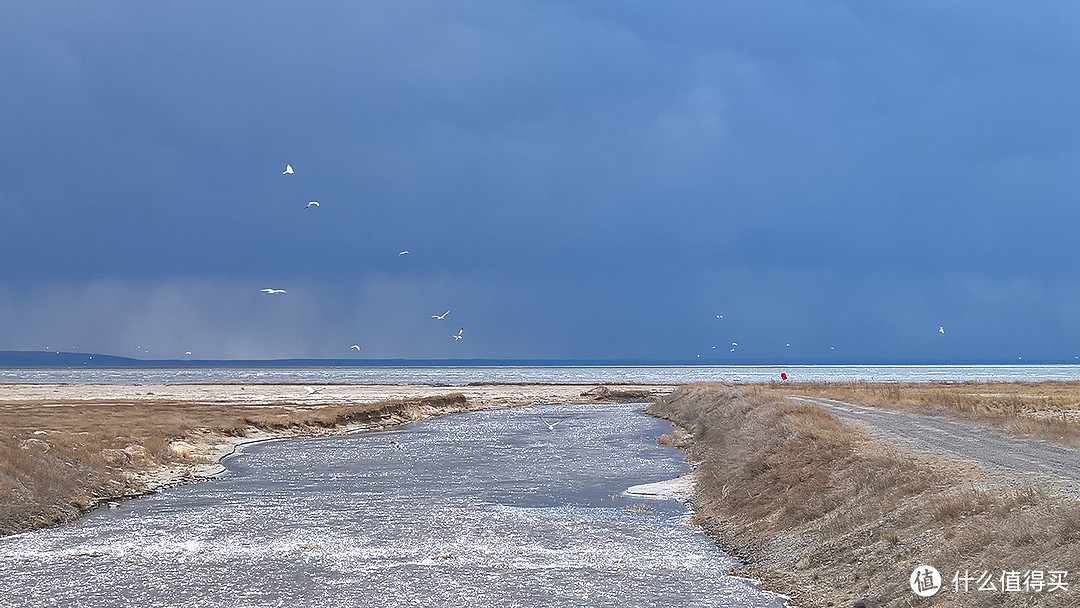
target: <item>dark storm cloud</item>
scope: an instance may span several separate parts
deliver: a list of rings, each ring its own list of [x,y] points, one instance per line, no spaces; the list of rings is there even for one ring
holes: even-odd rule
[[[748,3],[474,2],[326,3],[31,4],[9,8],[0,28],[3,113],[0,117],[0,254],[3,258],[0,345],[24,348],[76,317],[86,349],[125,351],[117,339],[165,325],[200,334],[216,356],[334,356],[340,340],[378,326],[378,356],[688,357],[713,344],[713,307],[735,307],[729,321],[747,356],[787,356],[785,334],[801,344],[843,342],[851,357],[1001,358],[1022,347],[1055,358],[1070,353],[1080,333],[1059,301],[1080,286],[1080,273],[1072,264],[1080,156],[1077,15],[1069,3],[851,2],[764,1]],[[424,322],[448,298],[475,315],[471,343],[454,351]],[[239,295],[277,284],[302,285],[304,314],[259,312],[266,302]],[[928,344],[919,332],[960,317],[982,329]],[[214,289],[231,294],[229,314],[213,313]],[[65,306],[44,307],[50,289],[64,294]],[[279,174],[288,161],[297,175]]]

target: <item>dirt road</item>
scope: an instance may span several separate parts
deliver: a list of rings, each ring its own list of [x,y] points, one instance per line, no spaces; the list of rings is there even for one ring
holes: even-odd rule
[[[1062,447],[1041,440],[1017,438],[976,426],[970,423],[934,416],[928,416],[863,407],[829,399],[791,395],[792,400],[822,407],[843,418],[860,422],[881,438],[918,450],[923,450],[971,461],[994,472],[1026,481],[1035,481],[1067,494],[1080,496],[1080,451]]]

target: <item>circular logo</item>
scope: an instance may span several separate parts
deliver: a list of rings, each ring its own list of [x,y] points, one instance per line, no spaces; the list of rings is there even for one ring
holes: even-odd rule
[[[910,589],[917,595],[921,597],[929,597],[934,595],[941,589],[941,576],[937,569],[932,566],[926,565],[920,565],[914,569],[909,578]]]

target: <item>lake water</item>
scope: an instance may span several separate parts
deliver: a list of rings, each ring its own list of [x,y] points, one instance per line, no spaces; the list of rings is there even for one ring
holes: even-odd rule
[[[629,486],[671,478],[687,470],[680,452],[654,443],[668,424],[642,414],[639,405],[569,405],[487,410],[411,424],[398,430],[321,439],[281,441],[249,447],[227,461],[228,472],[218,480],[178,487],[88,514],[76,523],[0,539],[0,596],[5,606],[522,606],[702,606],[779,608],[784,600],[724,574],[735,562],[685,522],[688,512],[676,501],[632,499],[619,494]]]
[[[720,366],[470,366],[284,367],[231,368],[227,367],[123,368],[20,368],[0,369],[0,383],[55,383],[156,384],[236,382],[326,384],[419,384],[461,386],[473,382],[598,384],[624,382],[662,384],[680,384],[700,381],[765,382],[779,380],[782,371],[794,382],[845,381],[909,382],[950,381],[1015,381],[1080,380],[1080,365],[810,365]]]

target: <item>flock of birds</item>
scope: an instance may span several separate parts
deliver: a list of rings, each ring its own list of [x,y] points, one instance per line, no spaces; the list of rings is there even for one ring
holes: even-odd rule
[[[734,353],[739,346],[738,342],[732,341],[730,344],[729,352]],[[937,332],[944,336],[945,332],[943,325],[939,325]],[[718,320],[724,320],[724,315],[720,313],[716,313],[714,317]],[[784,348],[790,348],[792,344],[786,343]],[[716,350],[718,346],[712,345],[710,350]],[[835,346],[829,346],[829,350],[835,350]],[[700,352],[695,358],[701,358]],[[1018,360],[1023,358],[1018,356]],[[1076,358],[1080,359],[1080,357]]]
[[[259,290],[269,295],[284,295],[289,293],[286,289],[269,287]],[[431,318],[440,321],[445,320],[451,311],[448,309],[441,314],[436,314],[430,315]],[[457,333],[449,335],[456,342],[463,339],[464,328],[460,328]],[[309,201],[304,208],[306,210],[320,207],[319,201]],[[294,175],[295,171],[290,164],[286,164],[285,170],[281,173],[284,175]],[[729,352],[734,353],[739,346],[738,342],[732,341],[730,344]],[[358,344],[351,344],[348,350],[358,352],[363,348]],[[409,250],[401,250],[397,255],[399,258],[410,254]],[[943,325],[939,325],[938,330],[939,334],[944,335],[945,331]],[[724,315],[716,312],[715,318],[719,320],[724,320]],[[191,352],[187,351],[184,356],[192,356]],[[791,344],[786,342],[785,347],[790,348]],[[829,350],[835,350],[835,346],[830,346]],[[711,349],[716,350],[717,346],[713,345]],[[52,350],[47,345],[46,350]],[[700,352],[696,357],[701,358]],[[553,429],[554,425],[548,425]],[[140,345],[139,350],[143,349]],[[146,353],[150,352],[147,348]]]
[[[283,295],[289,293],[284,289],[267,287],[260,290],[260,291],[269,295]],[[455,342],[463,339],[464,328],[460,328],[456,334],[449,334]],[[295,172],[291,164],[286,164],[285,170],[281,173],[284,175],[294,175]],[[320,207],[319,201],[309,201],[304,208],[305,210]],[[431,315],[432,319],[440,320],[445,320],[450,311],[449,309],[440,315]],[[350,351],[359,351],[363,348],[358,344],[352,344],[349,348]],[[410,254],[409,250],[402,250],[397,255],[399,258]]]

